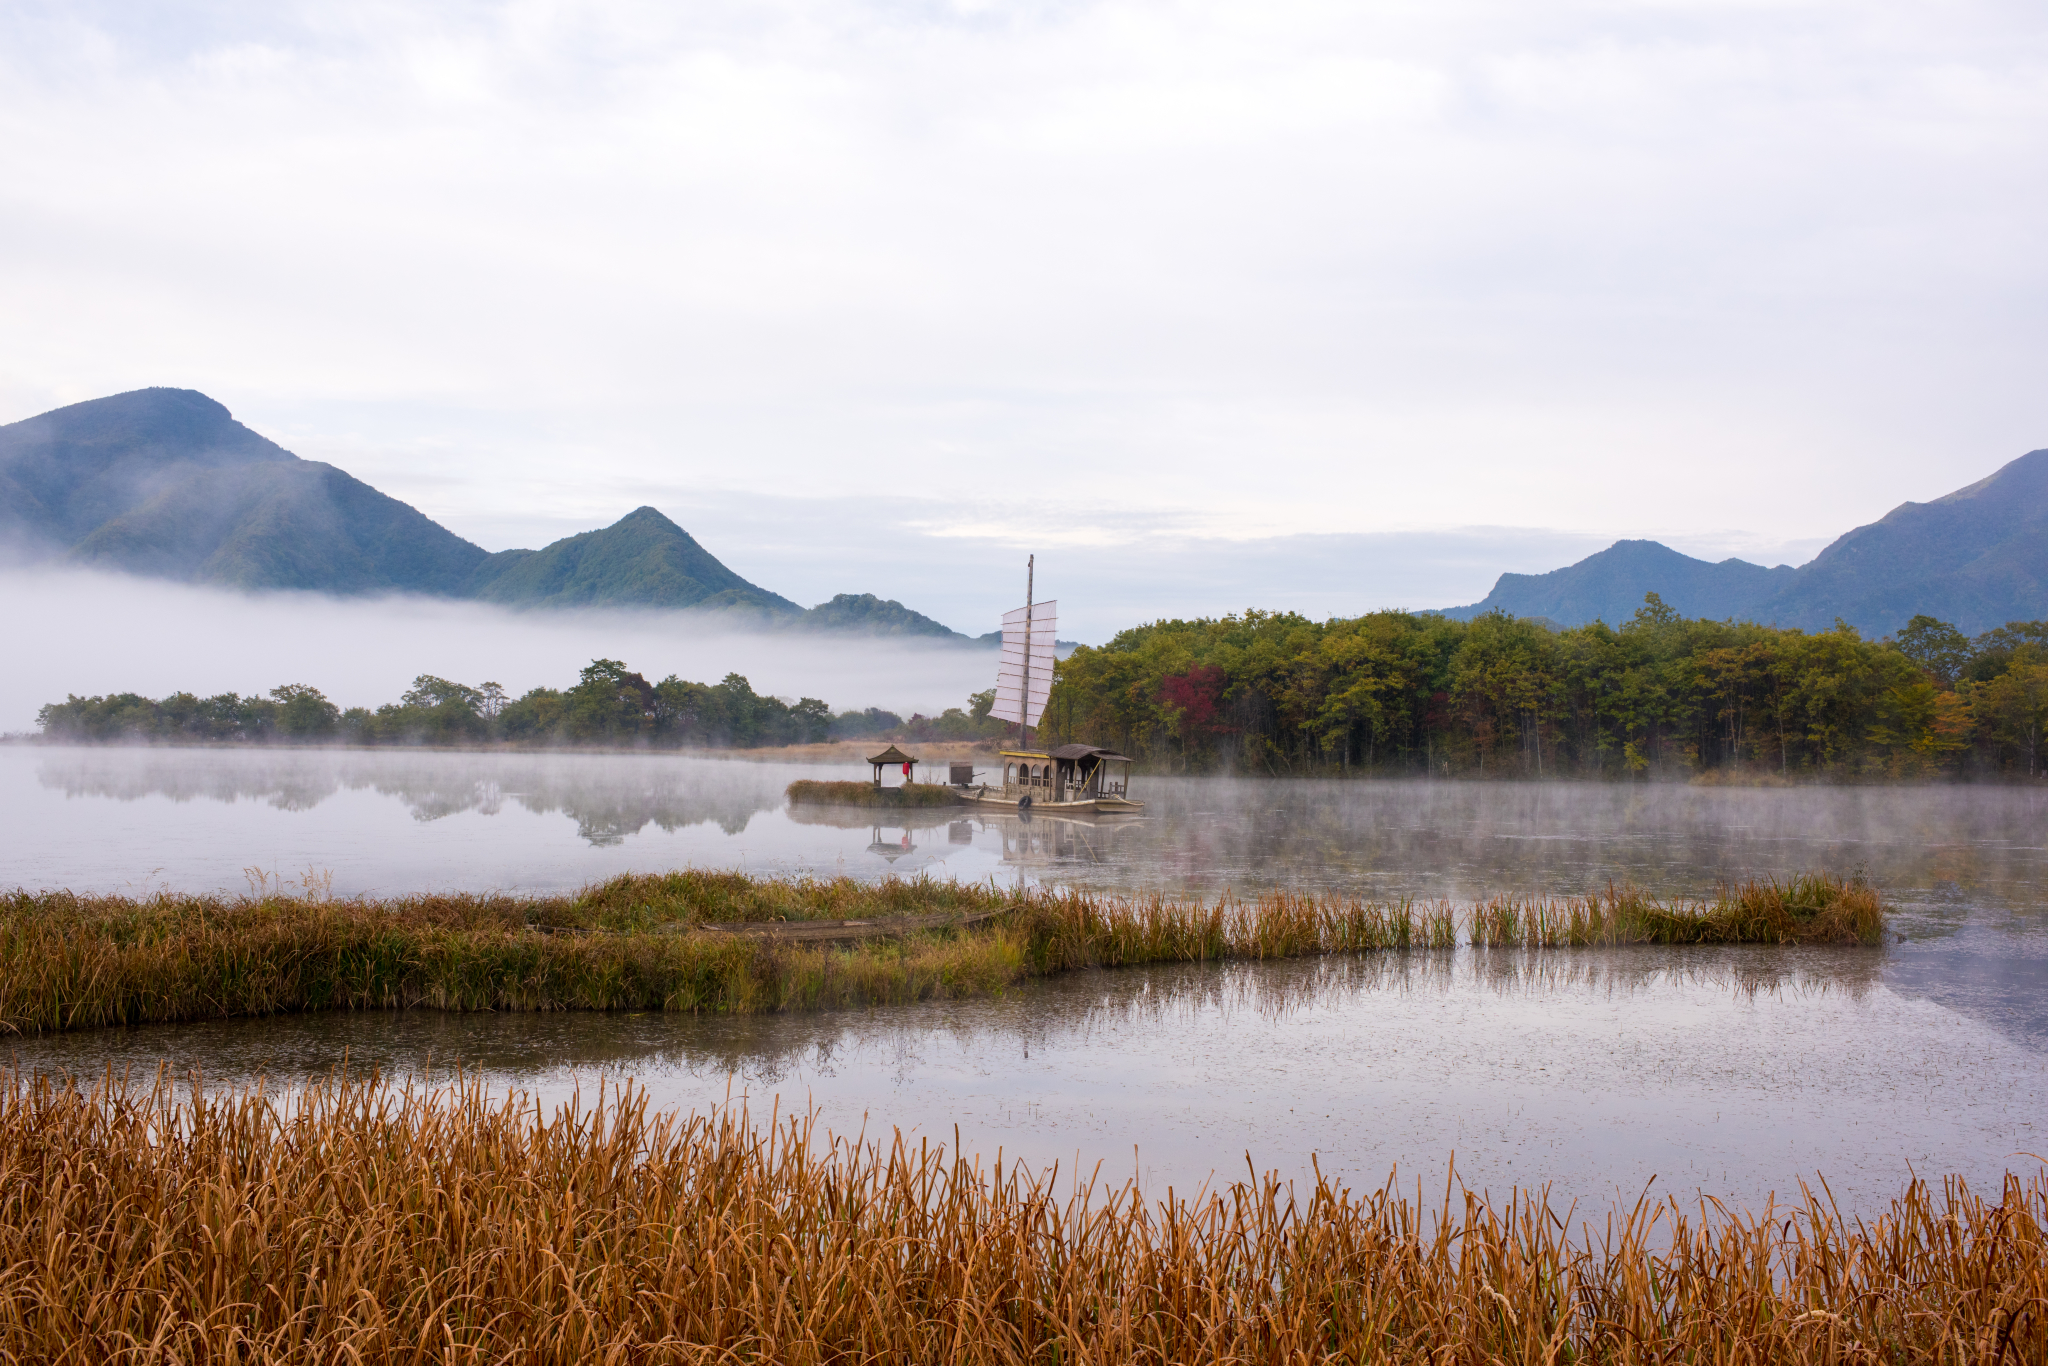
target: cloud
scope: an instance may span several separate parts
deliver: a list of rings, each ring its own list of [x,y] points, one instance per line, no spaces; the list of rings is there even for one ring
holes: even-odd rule
[[[677,484],[705,495],[955,499],[962,516],[1085,528],[1090,545],[1139,547],[1156,538],[1399,534],[1484,525],[1579,534],[1810,540],[1962,485],[2043,441],[2048,183],[2023,171],[2048,160],[2048,22],[2035,4],[1804,0],[1232,6],[1162,0],[966,5],[795,0],[767,5],[514,2],[435,5],[16,4],[0,20],[0,407],[10,416],[150,382],[198,386],[303,456],[328,459],[461,530],[547,514],[593,527]],[[912,600],[959,577],[945,557],[875,590]],[[853,518],[821,534],[851,558],[873,528]]]

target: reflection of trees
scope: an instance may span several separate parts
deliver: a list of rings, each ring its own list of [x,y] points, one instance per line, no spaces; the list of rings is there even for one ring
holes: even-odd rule
[[[239,800],[257,800],[284,811],[308,811],[340,790],[345,784],[332,766],[294,762],[299,756],[288,754],[214,755],[199,751],[139,750],[71,750],[39,764],[38,780],[43,787],[63,792],[68,797],[96,796],[131,802],[156,795],[178,803],[206,800],[231,804]]]
[[[563,814],[576,822],[580,836],[596,845],[616,844],[651,825],[668,832],[707,823],[736,835],[760,812],[781,806],[786,774],[765,767],[672,756],[553,755],[490,755],[451,753],[99,750],[67,752],[43,761],[37,773],[42,785],[72,796],[100,796],[127,802],[160,796],[177,802],[257,800],[286,811],[306,811],[344,791],[367,791],[402,801],[416,820],[428,822],[463,813],[495,816],[509,799],[537,815]]]

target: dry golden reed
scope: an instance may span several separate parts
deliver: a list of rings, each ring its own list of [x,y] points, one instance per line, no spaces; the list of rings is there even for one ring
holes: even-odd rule
[[[465,1083],[433,1091],[338,1079],[278,1102],[255,1092],[177,1099],[167,1085],[92,1089],[12,1076],[0,1079],[0,1361],[261,1366],[265,1363],[945,1363],[1432,1363],[1929,1363],[2004,1366],[2048,1360],[2048,1180],[2011,1175],[1988,1200],[1958,1180],[1912,1184],[1881,1216],[1847,1219],[1821,1194],[1751,1213],[1646,1202],[1589,1218],[1518,1191],[1498,1208],[1467,1192],[1427,1201],[1394,1186],[1358,1195],[1321,1179],[1307,1192],[1262,1179],[1196,1198],[1147,1202],[1138,1192],[1027,1174],[923,1145],[825,1143],[802,1122],[754,1129],[742,1115],[661,1115],[631,1089],[553,1111]]]
[[[20,1033],[334,1009],[778,1011],[988,996],[1031,976],[1078,969],[1452,947],[1463,935],[1486,948],[1625,944],[1876,943],[1884,933],[1881,900],[1869,886],[1819,876],[1737,888],[1708,903],[1662,903],[1628,887],[1577,900],[1494,900],[1468,910],[1282,892],[1210,903],[932,880],[764,879],[737,873],[686,871],[618,878],[563,897],[445,895],[353,900],[279,895],[94,897],[62,892],[0,894],[0,1029]],[[946,914],[1003,913],[988,921],[836,947],[691,932],[701,925]]]

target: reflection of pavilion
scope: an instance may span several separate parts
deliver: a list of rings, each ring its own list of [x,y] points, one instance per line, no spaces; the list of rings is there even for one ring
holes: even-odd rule
[[[892,865],[899,859],[915,851],[917,846],[913,841],[909,827],[900,827],[900,836],[892,837],[885,836],[883,826],[874,824],[868,851],[884,859]]]

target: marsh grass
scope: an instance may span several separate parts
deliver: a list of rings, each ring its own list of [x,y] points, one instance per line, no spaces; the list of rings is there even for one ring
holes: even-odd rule
[[[1588,1214],[1518,1190],[1499,1205],[1452,1186],[1438,1199],[1388,1186],[1359,1194],[1320,1178],[1306,1191],[1265,1177],[1185,1198],[991,1164],[925,1143],[828,1141],[803,1121],[754,1128],[743,1112],[665,1115],[630,1088],[553,1110],[465,1082],[433,1091],[338,1079],[280,1100],[251,1092],[178,1097],[164,1084],[94,1088],[0,1077],[0,1360],[56,1363],[784,1363],[1023,1364],[1404,1362],[1451,1363],[1944,1363],[1997,1366],[2048,1359],[2048,1180],[2011,1175],[1989,1200],[1958,1181],[1915,1182],[1875,1218],[1845,1218],[1824,1191],[1752,1212],[1653,1202]]]
[[[1471,942],[1478,947],[1577,947],[1632,944],[1739,944],[1882,943],[1885,923],[1880,893],[1866,882],[1808,873],[1782,882],[1769,879],[1724,889],[1712,900],[1660,902],[1636,888],[1610,886],[1603,895],[1556,899],[1496,897],[1476,906],[1471,913]]]
[[[798,780],[787,787],[786,796],[790,804],[836,805],[883,809],[942,807],[960,805],[960,797],[954,789],[943,784],[908,783],[893,787],[880,787],[870,782]]]
[[[621,876],[569,896],[424,895],[372,901],[275,895],[129,897],[17,892],[0,896],[0,1029],[23,1033],[333,1009],[782,1011],[992,996],[1029,977],[1089,968],[1451,948],[1461,937],[1488,949],[1634,944],[1877,943],[1883,935],[1883,907],[1873,888],[1822,876],[1744,886],[1707,903],[1659,902],[1629,887],[1574,901],[1494,899],[1464,912],[1448,904],[1376,903],[1286,892],[1207,903],[935,880],[772,879],[687,869],[666,874]],[[946,914],[1001,913],[970,928],[950,926],[844,946],[692,933],[700,925]]]

